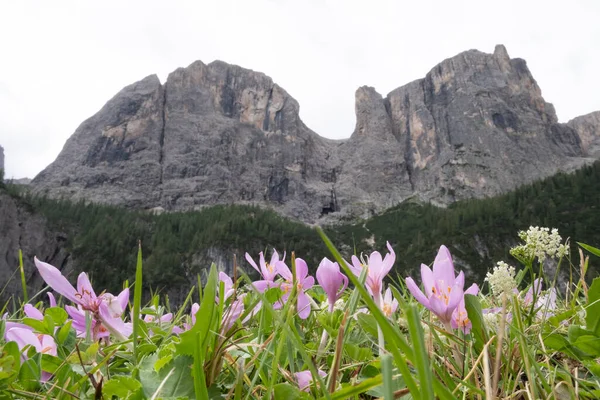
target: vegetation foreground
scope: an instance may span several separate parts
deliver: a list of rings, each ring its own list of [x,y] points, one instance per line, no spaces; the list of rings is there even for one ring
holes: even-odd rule
[[[441,245],[431,268],[423,263],[419,280],[409,276],[393,285],[383,281],[397,259],[390,244],[384,257],[378,251],[344,261],[327,237],[319,230],[335,261],[323,258],[312,277],[306,262],[292,254],[246,255],[246,260],[262,277],[252,282],[246,275],[230,277],[212,267],[205,284],[191,289],[183,306],[171,311],[168,299],[155,295],[148,305],[142,305],[142,253],[138,252],[135,283],[125,282],[119,295],[95,291],[86,273],[80,273],[75,287],[55,267],[36,259],[36,268],[50,290],[28,298],[22,266],[23,305],[10,316],[5,305],[0,322],[0,398],[61,399],[262,399],[366,399],[375,398],[456,399],[463,398],[558,399],[600,399],[600,278],[596,277],[589,287],[586,282],[589,259],[581,250],[574,256],[555,230],[533,227],[519,234],[522,243],[509,252],[520,265],[517,269],[500,260],[480,284],[465,285],[464,272],[455,270],[449,250]],[[559,263],[553,275],[545,272],[549,259]],[[598,249],[580,243],[582,249],[600,257]],[[558,280],[561,268],[572,278],[566,283]]]

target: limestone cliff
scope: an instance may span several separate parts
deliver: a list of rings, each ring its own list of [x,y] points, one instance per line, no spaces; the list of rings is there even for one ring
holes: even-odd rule
[[[163,86],[154,75],[124,89],[75,131],[55,161],[31,182],[37,193],[148,209],[185,210],[221,203],[255,203],[275,208],[282,213],[309,222],[326,218],[337,219],[375,214],[412,196],[444,205],[463,198],[491,196],[565,169],[576,168],[597,155],[598,115],[594,114],[563,124],[558,123],[552,104],[546,103],[524,60],[510,58],[504,46],[499,45],[491,55],[473,49],[441,62],[423,78],[396,89],[384,97],[368,86],[356,91],[356,127],[349,139],[336,141],[320,137],[300,121],[298,103],[266,75],[219,61],[207,65],[199,61],[171,73]]]
[[[22,299],[22,293],[20,275],[18,271],[19,262],[18,257],[18,249],[23,250],[24,269],[30,296],[42,288],[43,283],[36,270],[33,262],[34,256],[51,263],[66,273],[72,270],[70,255],[65,246],[67,238],[63,233],[51,230],[46,221],[41,215],[31,212],[26,203],[9,195],[4,191],[0,189],[0,225],[2,229],[2,240],[0,240],[0,281],[5,289],[0,295],[0,300],[3,304],[13,296],[17,299]]]

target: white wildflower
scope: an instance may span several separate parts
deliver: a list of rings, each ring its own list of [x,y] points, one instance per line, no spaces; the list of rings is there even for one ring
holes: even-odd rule
[[[505,293],[505,294],[510,295],[517,286],[515,279],[515,268],[502,261],[499,261],[493,271],[493,273],[487,273],[485,280],[489,282],[492,291],[496,296],[500,296]]]
[[[562,257],[568,254],[569,249],[566,245],[562,244],[562,239],[556,228],[551,229],[531,226],[527,231],[520,231],[519,236],[526,244],[514,247],[510,252],[513,256],[529,259],[537,258],[541,264],[547,257],[550,258]]]
[[[343,300],[345,299],[339,298],[334,304],[334,310],[340,310],[344,311],[347,307],[346,302]]]

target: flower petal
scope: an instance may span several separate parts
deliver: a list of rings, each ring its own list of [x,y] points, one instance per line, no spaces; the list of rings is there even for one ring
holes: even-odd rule
[[[411,277],[407,277],[405,281],[408,289],[415,299],[427,308],[431,310],[431,306],[429,300],[418,287],[415,282]]]
[[[292,282],[293,278],[292,273],[286,264],[282,261],[278,261],[275,266],[276,270],[286,281],[291,282]]]
[[[451,254],[446,246],[442,245],[439,250],[437,255],[434,261],[433,268],[433,276],[436,283],[441,280],[448,286],[452,286],[455,281],[455,277],[454,266],[452,260]]]
[[[39,320],[43,320],[44,317],[42,313],[36,308],[33,305],[29,304],[25,304],[23,310],[26,316],[33,319]]]
[[[464,294],[477,295],[479,291],[479,289],[478,285],[474,283],[466,290],[465,290]]]
[[[427,297],[431,297],[433,293],[432,289],[435,287],[435,281],[433,277],[433,273],[431,269],[426,265],[425,264],[421,264],[421,276],[424,289],[425,290],[425,294]]]
[[[303,292],[299,292],[301,293],[298,293],[298,300],[297,302],[298,314],[301,319],[307,319],[310,314],[311,309],[309,297]]]
[[[77,304],[81,304],[81,300],[76,295],[77,291],[61,273],[57,268],[47,263],[41,261],[34,257],[34,262],[42,278],[46,283],[49,286],[54,290],[66,298]]]
[[[245,257],[247,261],[257,272],[261,273],[260,269],[259,268],[250,255],[246,252],[245,255]]]

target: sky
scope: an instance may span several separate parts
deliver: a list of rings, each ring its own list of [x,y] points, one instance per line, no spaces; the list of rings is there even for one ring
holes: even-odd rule
[[[5,154],[5,178],[33,177],[55,159],[66,141],[83,121],[94,114],[122,88],[151,74],[157,74],[163,83],[170,72],[198,60],[208,63],[216,59],[266,73],[300,103],[300,115],[307,126],[322,136],[333,138],[349,138],[355,126],[354,93],[362,85],[374,86],[382,95],[413,80],[423,78],[438,62],[472,48],[492,54],[495,44],[504,44],[511,58],[525,58],[546,100],[554,104],[560,122],[600,109],[600,1],[487,0],[335,1],[298,0],[136,1],[56,1],[0,0],[0,142]]]

